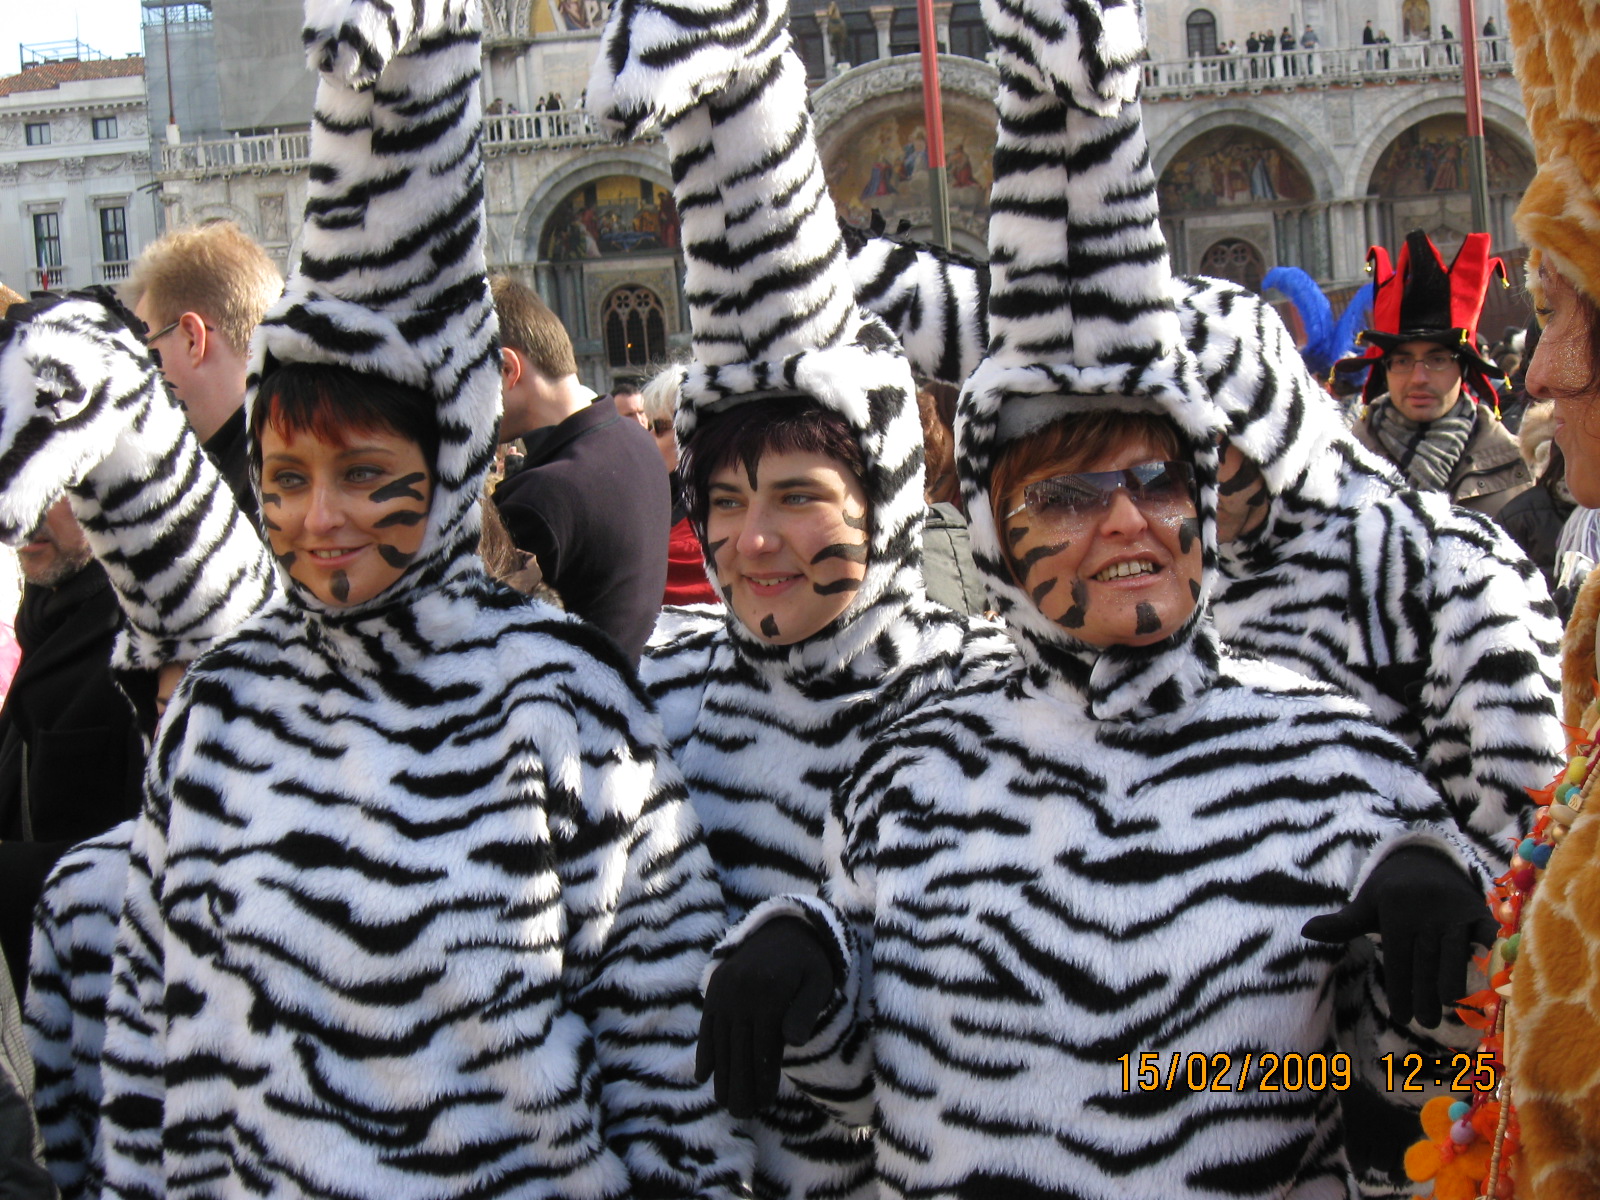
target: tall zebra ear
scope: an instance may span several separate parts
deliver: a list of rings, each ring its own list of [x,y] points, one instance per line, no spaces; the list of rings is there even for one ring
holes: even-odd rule
[[[1142,4],[1077,0],[1066,10],[1060,0],[983,0],[982,10],[991,40],[1011,55],[1013,70],[1020,70],[1034,83],[1089,113],[1109,118],[1138,98],[1146,39]]]
[[[586,93],[588,108],[623,141],[676,121],[690,109],[727,88],[738,73],[758,70],[788,46],[783,6],[754,0],[689,0],[671,5],[644,0],[634,4],[613,3]]]
[[[472,27],[481,0],[416,0],[394,4],[381,0],[306,0],[302,38],[310,68],[334,81],[362,91],[371,86],[393,58],[414,45],[421,38],[461,33]]]

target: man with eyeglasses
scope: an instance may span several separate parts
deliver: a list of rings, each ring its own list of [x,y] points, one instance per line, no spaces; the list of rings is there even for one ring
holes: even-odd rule
[[[119,296],[147,326],[144,342],[174,396],[178,399],[205,451],[226,480],[242,511],[255,523],[257,510],[248,464],[243,407],[249,340],[256,326],[282,290],[282,277],[261,246],[231,222],[218,221],[171,231],[146,248],[132,268]]]
[[[1448,493],[1452,503],[1495,517],[1510,500],[1534,484],[1515,438],[1500,424],[1494,381],[1504,373],[1478,351],[1476,328],[1489,280],[1502,264],[1488,255],[1488,234],[1470,234],[1449,267],[1424,231],[1409,233],[1392,272],[1384,249],[1374,246],[1370,256],[1375,263],[1374,327],[1361,334],[1371,370],[1365,390],[1367,408],[1352,430],[1358,441],[1394,465],[1416,489]]]

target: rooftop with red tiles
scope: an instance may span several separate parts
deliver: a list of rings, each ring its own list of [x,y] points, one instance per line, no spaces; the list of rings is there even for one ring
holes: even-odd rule
[[[0,79],[0,96],[28,92],[52,90],[63,84],[110,78],[142,76],[145,70],[144,56],[131,55],[123,58],[92,60],[69,60],[38,63],[30,66],[19,73]]]

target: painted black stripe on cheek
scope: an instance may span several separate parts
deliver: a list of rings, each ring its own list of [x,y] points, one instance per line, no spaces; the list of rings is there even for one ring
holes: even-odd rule
[[[1008,544],[1013,547],[1031,532],[1031,527],[1027,526],[1015,526],[1007,531]]]
[[[427,497],[415,486],[427,483],[427,474],[420,472],[416,472],[393,481],[373,491],[370,495],[371,501],[380,503],[401,498],[425,501]]]
[[[1052,577],[1041,584],[1033,590],[1031,594],[1033,601],[1036,607],[1048,593],[1052,591],[1059,581],[1059,577]]]
[[[282,532],[282,527],[274,523],[263,513],[261,516],[263,527],[268,530],[274,532]]]
[[[263,492],[261,495],[262,503],[281,507],[282,503],[281,496],[276,493]]]
[[[1086,583],[1080,579],[1074,579],[1072,586],[1073,606],[1061,617],[1059,623],[1069,629],[1080,628],[1085,622],[1089,599]]]
[[[863,564],[868,560],[869,546],[867,542],[853,544],[838,543],[827,546],[816,554],[811,561],[812,566],[829,559],[838,558],[854,564]]]
[[[404,568],[415,558],[415,554],[406,553],[390,545],[380,543],[376,547],[380,555],[389,566],[397,569]]]
[[[393,513],[380,519],[373,524],[373,528],[378,529],[388,528],[396,526],[411,528],[423,523],[428,518],[426,511],[405,510]]]
[[[760,630],[765,637],[774,638],[781,636],[779,628],[772,614],[769,614],[762,619],[760,626]]]
[[[862,585],[863,580],[846,578],[829,584],[813,584],[815,594],[822,596],[828,596],[846,592],[852,592],[858,590]]]
[[[1017,560],[1017,567],[1024,578],[1028,575],[1036,564],[1042,559],[1051,557],[1061,552],[1072,544],[1068,541],[1057,544],[1035,547]]]
[[[1192,599],[1198,602],[1201,594],[1201,586],[1197,580],[1191,579],[1189,583]]]
[[[866,531],[868,524],[866,516],[854,517],[847,513],[841,514],[843,522],[850,528],[860,531]]]
[[[280,555],[275,555],[277,562],[286,568],[291,567],[297,559],[297,552],[290,551]]]
[[[1200,524],[1198,518],[1186,518],[1179,525],[1180,550],[1184,554],[1189,554],[1200,535]]]
[[[330,589],[336,600],[342,604],[348,601],[350,586],[346,571],[340,570],[334,573],[330,582]]]
[[[1136,619],[1136,634],[1141,636],[1157,632],[1161,628],[1161,623],[1153,606],[1147,602],[1141,602],[1136,607],[1135,613]]]
[[[708,543],[706,547],[707,553],[709,557],[714,558],[727,543],[730,539],[724,538],[714,542]]]
[[[732,605],[731,593],[732,593],[731,585],[725,585],[719,588],[725,604],[731,609]]]

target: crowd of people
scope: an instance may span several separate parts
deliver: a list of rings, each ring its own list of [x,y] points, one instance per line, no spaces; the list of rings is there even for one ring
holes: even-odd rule
[[[1353,424],[1259,295],[1170,269],[1138,98],[1143,34],[1135,6],[985,10],[1002,80],[987,264],[837,222],[780,9],[614,5],[586,96],[621,137],[659,129],[673,165],[693,348],[684,359],[600,393],[583,383],[567,331],[532,289],[486,272],[475,3],[307,6],[306,45],[319,81],[302,252],[288,278],[233,224],[173,230],[143,252],[123,290],[0,298],[0,535],[21,546],[20,666],[0,711],[0,1191],[19,1200],[228,1196],[682,1198],[1390,1196],[1432,1179],[1436,1197],[1596,1195],[1594,821],[1583,810],[1595,748],[1600,578],[1572,548],[1600,500],[1600,270],[1590,234],[1594,124],[1560,11],[1511,12],[1541,166],[1519,212],[1543,332],[1491,356],[1476,327],[1496,263],[1479,233],[1449,263],[1420,231],[1377,265],[1362,407]],[[1311,26],[1250,39],[1287,64],[1318,46]],[[1506,374],[1521,374],[1520,440],[1496,417]],[[1553,582],[1573,613],[1563,655]],[[1452,1091],[1459,1056],[1483,1082]]]

